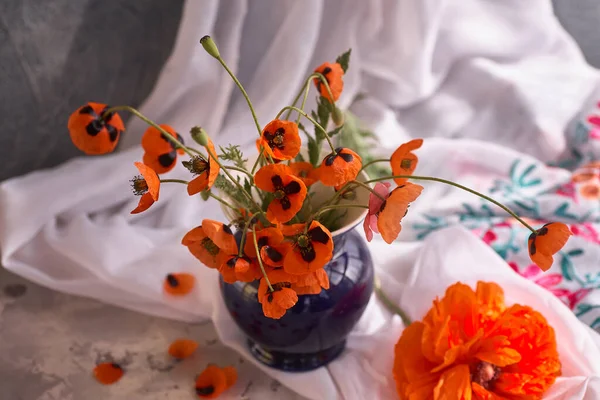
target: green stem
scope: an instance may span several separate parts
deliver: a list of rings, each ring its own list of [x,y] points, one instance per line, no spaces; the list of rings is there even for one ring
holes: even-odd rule
[[[257,210],[261,209],[259,205],[255,202],[251,194],[247,192],[243,186],[238,182],[238,180],[233,177],[222,164],[214,153],[207,147],[206,149],[209,156],[219,165],[221,169],[227,176],[246,196],[250,201],[255,206]]]
[[[305,89],[304,94],[300,109],[303,110],[304,110],[308,95],[310,87],[310,83],[305,86]],[[296,120],[296,124],[297,126],[300,122],[300,120],[302,115],[299,112]],[[291,111],[293,110],[288,110],[288,115]]]
[[[348,183],[352,183],[364,188],[372,193],[383,201],[387,200],[367,184],[373,181],[370,181],[362,182],[354,180]]]
[[[220,55],[217,59],[233,80],[236,84],[242,93],[247,102],[260,137],[262,134],[262,130],[259,123],[254,109],[250,99],[247,93],[241,83],[227,65]]]
[[[118,111],[122,110],[127,111],[131,113],[159,131],[160,132],[167,137],[180,148],[186,152],[192,158],[194,155],[184,144],[177,140],[177,138],[172,135],[157,124],[142,114],[134,108],[129,106],[114,106],[106,110],[101,117],[102,118],[108,114],[114,111]]]
[[[270,291],[274,293],[274,290],[269,280],[267,275],[260,255],[260,251],[258,247],[258,245],[255,227],[254,225],[252,228],[254,247],[257,255],[257,259],[262,273],[266,281]]]
[[[389,310],[400,316],[405,326],[405,327],[411,324],[411,321],[407,314],[390,299],[381,288],[381,284],[380,280],[376,274],[374,282],[374,289],[378,298],[380,299]]]
[[[228,207],[241,215],[241,213],[238,208],[230,204],[226,201],[220,197],[214,194],[210,191],[208,193],[209,196],[218,201],[222,204]]]
[[[490,197],[483,194],[479,192],[464,186],[452,181],[440,178],[434,177],[423,176],[407,175],[398,175],[394,176],[391,176],[369,180],[364,183],[370,183],[392,179],[401,178],[430,181],[434,181],[442,183],[456,187],[480,197],[494,204],[499,207],[505,211],[517,220],[531,231],[531,232],[536,233],[537,231],[528,224],[516,214],[506,206]]]
[[[371,165],[376,164],[374,163],[385,162],[390,162],[390,159],[375,159],[363,165],[360,171],[359,170],[359,174],[364,170]]]
[[[160,182],[163,183],[179,183],[186,184],[186,186],[189,182],[184,180],[176,179],[161,179]]]
[[[277,113],[276,119],[278,119],[281,114],[286,110],[292,110],[296,111],[303,116],[309,120],[313,125],[321,130],[325,138],[328,142],[331,148],[333,154],[336,154],[335,148],[329,136],[324,127],[323,127],[306,113],[302,110],[296,107],[292,106],[287,106],[282,108],[278,114]]]
[[[253,216],[251,216],[249,220],[245,222],[240,241],[240,244],[238,252],[238,257],[242,257],[244,250],[245,243],[248,229],[250,225],[250,223],[253,218]]]
[[[223,168],[230,170],[232,170],[244,173],[245,174],[249,177],[250,177],[251,181],[250,181],[252,185],[253,179],[253,175],[245,169],[233,166],[226,166]]]
[[[333,99],[333,96],[330,87],[326,78],[322,74],[318,73],[312,73],[306,80],[297,94],[293,102],[292,101],[292,106],[295,106],[301,96],[303,91],[305,91],[305,98],[307,97],[309,90],[311,81],[315,78],[321,79],[322,84],[324,84],[331,99]],[[288,121],[292,111],[291,108],[286,115],[285,119]]]
[[[337,209],[358,208],[366,209],[370,208],[366,205],[350,204],[342,205],[329,205],[321,208],[308,218],[307,226],[309,226],[311,221],[313,220],[317,217],[324,212],[331,210]]]

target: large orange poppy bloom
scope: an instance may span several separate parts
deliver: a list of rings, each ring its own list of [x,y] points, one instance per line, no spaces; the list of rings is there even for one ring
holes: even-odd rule
[[[270,203],[267,210],[267,219],[272,223],[284,223],[290,221],[302,207],[307,193],[307,189],[304,183],[298,178],[294,176],[292,171],[287,165],[279,164],[272,164],[262,167],[254,176],[255,185],[260,189],[274,194],[274,198]]]
[[[105,154],[113,151],[117,144],[120,136],[124,129],[124,125],[122,120],[116,112],[112,112],[103,119],[100,118],[106,110],[110,107],[100,103],[88,102],[70,115],[68,122],[68,128],[71,140],[76,147],[83,152],[89,155],[96,155]]]
[[[284,235],[292,244],[292,246],[285,256],[283,263],[284,269],[287,273],[295,275],[304,275],[308,273],[314,272],[325,266],[331,259],[333,255],[333,241],[330,231],[320,223],[313,220],[305,233],[306,224],[295,224],[282,227],[282,231]]]
[[[212,399],[219,397],[222,393],[234,385],[237,380],[237,370],[233,367],[227,367],[221,368],[212,364],[207,366],[207,367],[198,377],[195,385],[196,395],[201,398]]]
[[[390,161],[393,175],[412,175],[418,164],[418,158],[412,151],[420,148],[423,142],[423,139],[415,139],[401,145],[392,155]],[[407,180],[407,178],[395,178],[394,180],[397,185],[403,185]]]
[[[210,268],[218,269],[227,255],[235,253],[237,246],[232,234],[230,239],[226,238],[229,234],[224,229],[214,225],[219,224],[217,221],[204,220],[202,225],[195,228],[190,231],[183,237],[182,242],[195,257]],[[225,247],[220,247],[217,242],[221,243]],[[204,224],[208,221],[205,228]]]
[[[283,235],[280,229],[276,227],[269,227],[260,230],[256,230],[256,235],[259,252],[262,247],[267,246],[273,246],[277,245],[283,241]],[[250,257],[258,257],[254,246],[254,242],[253,233],[249,231],[246,238],[244,248],[244,252]]]
[[[402,228],[401,223],[402,218],[406,215],[410,203],[417,199],[424,187],[406,181],[406,183],[394,189],[383,203],[380,208],[377,220],[377,227],[383,239],[388,243],[392,243],[398,236]]]
[[[279,160],[292,160],[298,153],[301,146],[301,140],[298,131],[298,127],[296,123],[292,121],[280,120],[276,119],[268,123],[263,129],[259,145],[263,147],[266,153],[272,157]]]
[[[239,256],[236,254],[232,255],[229,255],[224,258],[219,270],[222,276],[224,281],[228,283],[234,283],[239,280],[242,280],[238,277],[245,277],[248,273],[252,264],[252,260],[245,256]]]
[[[293,174],[304,182],[304,184],[308,187],[320,180],[319,179],[320,174],[318,168],[314,168],[310,162],[295,162],[288,165],[292,170]]]
[[[342,93],[344,84],[343,79],[344,73],[343,69],[339,63],[332,63],[326,62],[316,68],[314,72],[322,74],[326,79],[330,88],[333,98],[332,100],[325,85],[320,80],[315,78],[313,81],[322,96],[332,102],[337,101]]]
[[[572,234],[568,226],[562,223],[552,222],[542,226],[539,230],[529,236],[528,241],[529,254],[531,259],[538,267],[544,271],[548,270],[552,266],[553,260],[553,255],[559,251],[566,243],[568,239]]]
[[[191,172],[197,176],[188,183],[187,190],[190,196],[211,188],[218,176],[220,171],[220,165],[209,155],[207,155],[208,159],[198,155],[188,161],[184,161],[183,164]],[[217,157],[214,145],[212,141],[209,138],[206,148],[212,154]]]
[[[335,148],[336,154],[331,153],[324,158],[320,167],[320,180],[325,186],[339,187],[356,178],[362,166],[362,159],[357,153],[347,148]]]
[[[297,303],[298,297],[295,291],[291,289],[293,278],[289,274],[282,270],[271,270],[266,274],[274,290],[275,291],[271,292],[265,279],[261,278],[258,290],[258,300],[262,305],[264,315],[269,318],[278,319],[285,315],[286,311]]]
[[[414,322],[405,329],[396,345],[393,372],[400,398],[413,400],[469,399],[490,400],[497,399],[522,400],[539,399],[560,374],[561,367],[556,346],[555,332],[542,315],[529,307],[517,305],[506,308],[502,289],[495,283],[478,282],[476,291],[461,283],[456,283],[448,288],[444,297],[433,302],[433,306],[422,321]]]
[[[135,162],[134,164],[142,176],[137,176],[131,180],[132,186],[134,193],[141,196],[137,207],[131,211],[131,214],[135,214],[140,213],[146,210],[156,202],[159,198],[160,184],[160,180],[156,172],[151,167],[139,162]]]
[[[152,167],[159,175],[170,171],[176,164],[178,154],[184,154],[183,149],[177,149],[171,139],[163,134],[157,129],[151,126],[145,132],[141,141],[141,145],[145,152],[143,158],[144,163]],[[183,144],[183,138],[170,126],[162,123],[160,127],[169,133]]]

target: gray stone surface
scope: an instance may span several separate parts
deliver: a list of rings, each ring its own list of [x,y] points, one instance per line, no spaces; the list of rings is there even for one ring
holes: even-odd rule
[[[93,301],[54,292],[19,278],[0,267],[0,400],[179,400],[197,398],[193,391],[195,376],[209,364],[234,365],[238,368],[239,380],[221,399],[281,399],[298,400],[302,399],[220,343],[211,323],[188,324],[150,317]],[[111,386],[102,386],[93,379],[92,370],[98,361],[115,361],[124,366],[126,373],[121,381]],[[200,342],[199,350],[192,358],[175,363],[166,353],[169,343],[178,338],[190,338]]]

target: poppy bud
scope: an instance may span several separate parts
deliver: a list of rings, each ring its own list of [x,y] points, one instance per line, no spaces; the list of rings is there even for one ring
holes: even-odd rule
[[[342,126],[344,123],[344,115],[342,111],[337,107],[334,106],[332,114],[332,119],[336,126]]]
[[[341,195],[342,198],[346,200],[355,200],[356,198],[356,193],[354,190],[350,189],[345,189]]]
[[[207,147],[208,140],[208,136],[206,132],[203,128],[196,126],[192,128],[191,128],[190,132],[192,139],[200,145],[205,147],[206,145]]]
[[[207,52],[209,54],[215,58],[220,58],[220,54],[216,45],[213,40],[210,36],[206,35],[200,39],[200,43]]]
[[[200,197],[201,195],[202,200],[207,201],[210,197],[210,190],[207,190],[200,192]]]

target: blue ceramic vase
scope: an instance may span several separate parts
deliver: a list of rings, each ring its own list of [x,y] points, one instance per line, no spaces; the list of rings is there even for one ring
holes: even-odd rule
[[[228,310],[234,321],[247,336],[249,349],[255,358],[268,366],[285,371],[308,371],[327,364],[341,354],[345,347],[346,338],[364,312],[373,291],[374,270],[371,256],[364,239],[354,229],[343,233],[333,234],[334,252],[332,260],[324,267],[330,279],[330,289],[321,291],[319,295],[300,295],[297,303],[279,320],[264,317],[261,304],[257,300],[258,281],[247,283],[239,282],[230,284],[220,281],[222,295]]]

